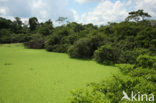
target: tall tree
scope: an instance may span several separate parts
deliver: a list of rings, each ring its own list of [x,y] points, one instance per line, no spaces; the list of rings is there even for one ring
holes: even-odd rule
[[[21,18],[17,17],[15,17],[15,22],[18,26],[22,26],[22,23]]]
[[[46,22],[41,24],[39,28],[39,32],[44,35],[46,36],[47,35],[51,34],[53,29],[53,24],[51,20],[50,20],[46,21]]]
[[[39,23],[37,18],[35,17],[31,17],[33,18],[29,18],[29,20],[30,30],[33,31],[35,30]]]
[[[129,12],[129,16],[126,18],[126,22],[127,21],[133,20],[137,22],[140,21],[144,21],[146,17],[152,17],[147,13],[143,11],[145,10],[139,10],[135,11]]]
[[[55,21],[59,22],[59,24],[63,23],[69,18],[65,17],[60,17]]]

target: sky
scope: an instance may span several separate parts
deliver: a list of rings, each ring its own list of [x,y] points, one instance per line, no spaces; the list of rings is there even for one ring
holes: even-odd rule
[[[92,23],[96,25],[104,25],[108,23],[109,22],[118,22],[122,21],[128,16],[128,12],[133,11],[135,11],[139,9],[143,9],[144,11],[149,13],[152,17],[151,19],[156,19],[156,0],[0,0],[0,17],[3,17],[7,18],[12,19],[15,17],[19,17],[24,21],[28,20],[28,18],[33,17],[37,17],[41,22],[50,19],[55,23],[58,17],[67,17],[68,21],[81,23],[83,24]]]

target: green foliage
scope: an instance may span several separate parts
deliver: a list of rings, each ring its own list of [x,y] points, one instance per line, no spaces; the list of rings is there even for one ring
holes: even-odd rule
[[[123,96],[122,92],[125,91],[130,96],[132,91],[139,92],[144,94],[147,93],[147,94],[152,93],[155,95],[156,94],[155,89],[156,84],[155,83],[147,82],[149,81],[142,79],[144,78],[130,78],[122,79],[121,77],[115,76],[114,75],[113,79],[110,79],[106,81],[103,81],[99,83],[92,83],[87,86],[87,88],[75,90],[76,91],[72,91],[71,103],[138,103],[136,102],[128,101],[124,100],[122,101],[121,99]]]
[[[24,43],[24,45],[28,48],[40,49],[44,48],[45,43],[44,45],[45,42],[44,37],[42,35],[38,34],[34,34],[30,37],[32,38],[27,42]]]
[[[6,29],[0,29],[0,37],[4,36],[8,36],[11,32],[10,30]]]
[[[131,72],[129,73],[131,76],[138,77],[143,77],[148,80],[151,79],[147,76],[151,75],[150,76],[156,75],[156,71],[152,69],[147,68],[143,68],[139,67],[135,69],[134,69],[128,72]]]
[[[15,21],[13,21],[13,26],[14,24],[13,28],[13,32],[16,34],[23,33],[23,29],[22,26],[23,24],[20,18],[19,17],[15,17]]]
[[[33,31],[36,29],[39,23],[38,24],[38,19],[36,17],[33,17],[29,18],[29,20],[30,30]]]
[[[136,35],[136,40],[139,42],[137,42],[139,47],[147,48],[151,48],[156,49],[154,48],[156,44],[156,34],[155,36],[156,32],[156,28],[147,27],[147,28],[139,32],[137,36]]]
[[[140,55],[137,59],[137,61],[136,66],[146,68],[153,68],[153,65],[156,61],[156,59],[155,58],[148,55]]]
[[[45,46],[47,51],[60,52],[67,52],[68,47],[70,44],[69,40],[68,36],[69,38],[69,33],[70,33],[68,29],[66,28],[62,28],[64,27],[60,28],[56,28],[58,29],[54,31],[53,34],[53,36],[52,34],[46,42],[46,46]]]
[[[104,94],[98,91],[94,91],[89,88],[85,88],[87,89],[80,89],[74,90],[71,92],[73,96],[71,99],[70,103],[111,103],[110,100],[108,100],[106,99]]]
[[[77,22],[71,22],[73,23],[68,23],[67,26],[68,27],[74,31],[75,32],[80,32],[86,28],[81,24],[75,23]]]
[[[150,21],[146,20],[147,21],[144,20],[140,22],[130,22],[112,23],[108,23],[108,25],[98,27],[92,24],[87,24],[85,25],[76,23],[76,22],[67,23],[66,25],[59,26],[54,28],[51,20],[49,20],[43,23],[39,23],[36,17],[33,17],[29,19],[29,28],[27,24],[23,24],[20,18],[16,17],[14,22],[3,18],[0,18],[0,24],[2,25],[0,28],[0,43],[23,42],[34,41],[30,44],[37,42],[36,44],[38,44],[40,40],[30,40],[31,35],[36,34],[42,34],[46,45],[45,46],[46,50],[56,52],[64,52],[68,53],[71,57],[80,58],[91,58],[94,54],[95,60],[96,60],[101,63],[109,64],[120,63],[124,63],[135,64],[136,62],[136,58],[141,54],[146,54],[154,56],[156,55],[156,47],[155,49],[156,41],[156,28],[150,24]],[[131,12],[130,15],[135,17],[131,19],[137,18],[135,19],[140,18],[144,19],[143,17],[147,16],[148,13],[143,12],[143,10],[137,10],[139,11]],[[102,54],[102,49],[100,52],[99,49],[100,49],[102,45],[109,45],[108,44],[112,46],[108,47],[106,47]],[[15,34],[27,34],[25,35],[17,35]],[[62,19],[63,20],[65,18],[60,18],[60,20]],[[84,40],[82,39],[86,39],[86,41]],[[42,42],[41,45],[43,44]],[[112,51],[110,52],[107,51]]]
[[[141,55],[148,54],[149,51],[146,49],[136,48],[138,49],[130,50],[126,50],[122,49],[124,50],[120,49],[122,50],[120,54],[120,56],[119,63],[123,63],[134,64],[136,63],[136,59],[139,55],[143,54]]]
[[[69,18],[65,17],[59,17],[56,21],[56,22],[63,23]]]
[[[109,64],[118,63],[118,62],[120,55],[119,56],[120,52],[119,50],[115,48],[110,45],[104,45],[102,46],[97,50],[95,51],[94,56],[95,60],[100,63]]]
[[[140,21],[140,18],[143,22],[145,19],[145,17],[152,17],[147,13],[143,11],[145,10],[139,10],[130,12],[129,11],[129,15],[126,19],[126,21],[133,20],[137,22]]]
[[[90,46],[91,39],[87,38],[81,38],[83,39],[79,39],[79,40],[75,42],[73,46],[69,48],[68,53],[70,56],[70,57],[77,58],[90,58],[92,56],[91,45]]]
[[[84,102],[91,103],[137,103],[137,101],[127,101],[125,100],[121,101],[122,96],[123,98],[122,92],[124,91],[130,96],[132,91],[134,92],[138,92],[141,94],[151,94],[156,95],[156,83],[155,85],[156,80],[156,76],[155,61],[154,62],[155,57],[152,57],[148,55],[140,55],[137,59],[137,61],[135,65],[125,64],[117,64],[116,66],[120,69],[122,73],[127,74],[128,74],[133,77],[123,79],[123,77],[118,76],[114,76],[113,79],[110,79],[106,81],[103,81],[99,83],[93,83],[89,84],[86,88],[82,89],[77,89],[79,90],[72,91],[71,103],[86,103]],[[153,101],[152,103],[154,103]]]
[[[119,25],[117,24],[113,26],[115,34],[117,35],[118,39],[119,40],[124,39],[128,36],[136,36],[137,34],[142,28],[141,29],[139,24],[138,26],[136,23],[127,22],[129,23],[125,22],[121,22]]]
[[[58,44],[60,45],[56,44],[56,45],[51,46],[53,45],[46,46],[46,50],[49,51],[58,52],[63,53],[67,52],[68,49],[70,45],[68,44],[60,44],[62,45]]]
[[[39,33],[44,35],[45,36],[50,35],[51,34],[53,29],[53,25],[51,21],[52,20],[50,20],[46,21],[46,22],[41,24],[39,28]]]
[[[152,57],[148,55],[140,55],[137,59],[137,61],[135,65],[131,65],[127,64],[121,65],[122,64],[118,65],[117,65],[123,73],[128,74],[133,77],[137,77],[142,78],[145,80],[146,80],[150,83],[151,82],[155,84],[156,80],[156,71],[155,64],[156,60],[155,57]]]
[[[6,30],[2,30],[4,29],[0,30],[0,35],[2,33],[3,34],[0,38],[0,43],[22,43],[30,40],[30,39],[29,35],[25,34],[13,34],[9,32],[11,31]]]
[[[116,64],[116,66],[123,72],[121,73],[127,74],[133,70],[134,66],[135,65],[127,64]]]
[[[0,29],[8,29],[12,27],[12,21],[10,20],[8,20],[4,18],[0,17]]]
[[[91,39],[90,43],[93,54],[95,50],[96,50],[101,46],[105,44],[106,44],[110,43],[106,35],[98,34],[94,33],[96,34],[89,35],[90,40]]]
[[[108,25],[98,27],[92,24],[87,24],[85,25],[74,22],[64,25],[56,27],[53,27],[52,21],[49,20],[43,23],[39,23],[36,17],[29,18],[29,25],[23,24],[20,18],[16,17],[14,21],[8,20],[0,17],[0,43],[11,43],[24,42],[25,46],[29,48],[35,48],[37,49],[44,48],[48,51],[68,53],[70,57],[76,58],[80,58],[84,59],[93,57],[97,62],[105,64],[117,64],[122,73],[127,74],[133,78],[124,80],[119,77],[115,77],[109,81],[105,81],[98,83],[91,83],[88,87],[84,89],[76,90],[72,92],[73,96],[71,99],[71,103],[125,103],[128,101],[121,101],[122,91],[124,90],[128,93],[133,90],[137,90],[143,93],[154,93],[155,95],[156,69],[156,29],[154,25],[149,20],[145,20],[145,17],[150,17],[150,15],[142,10],[137,10],[139,11],[130,12],[128,17],[126,21],[119,23],[108,23]],[[62,23],[67,19],[62,17],[57,20]]]

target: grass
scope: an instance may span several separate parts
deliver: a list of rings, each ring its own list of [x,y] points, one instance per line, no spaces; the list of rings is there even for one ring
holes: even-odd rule
[[[0,45],[0,103],[69,103],[68,99],[70,96],[70,92],[72,89],[79,88],[83,87],[88,83],[96,81],[100,81],[104,79],[110,78],[113,74],[120,74],[119,69],[115,68],[117,67],[106,66],[98,64],[94,61],[88,60],[82,60],[72,59],[68,57],[68,55],[61,53],[56,53],[48,52],[44,50],[26,49],[24,48],[22,44],[6,44],[4,45]]]

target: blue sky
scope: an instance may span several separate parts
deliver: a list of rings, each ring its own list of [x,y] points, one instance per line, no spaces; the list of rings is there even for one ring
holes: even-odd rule
[[[68,7],[73,9],[76,10],[79,15],[83,15],[82,14],[93,10],[93,8],[95,8],[98,4],[99,2],[95,1],[91,2],[88,2],[84,3],[86,2],[82,3],[77,2],[74,0],[70,0],[68,6]]]
[[[71,21],[73,21],[85,24],[88,23],[92,23],[98,25],[108,24],[106,23],[109,22],[119,22],[123,20],[128,16],[128,12],[135,10],[142,9],[147,12],[152,16],[152,19],[156,19],[156,0],[0,0],[0,16],[3,17],[9,18],[11,19],[15,17],[21,17],[23,21],[27,21],[29,17],[34,17],[32,16],[38,17],[39,21],[44,21],[50,19],[55,22],[56,19],[61,16],[66,17]]]

